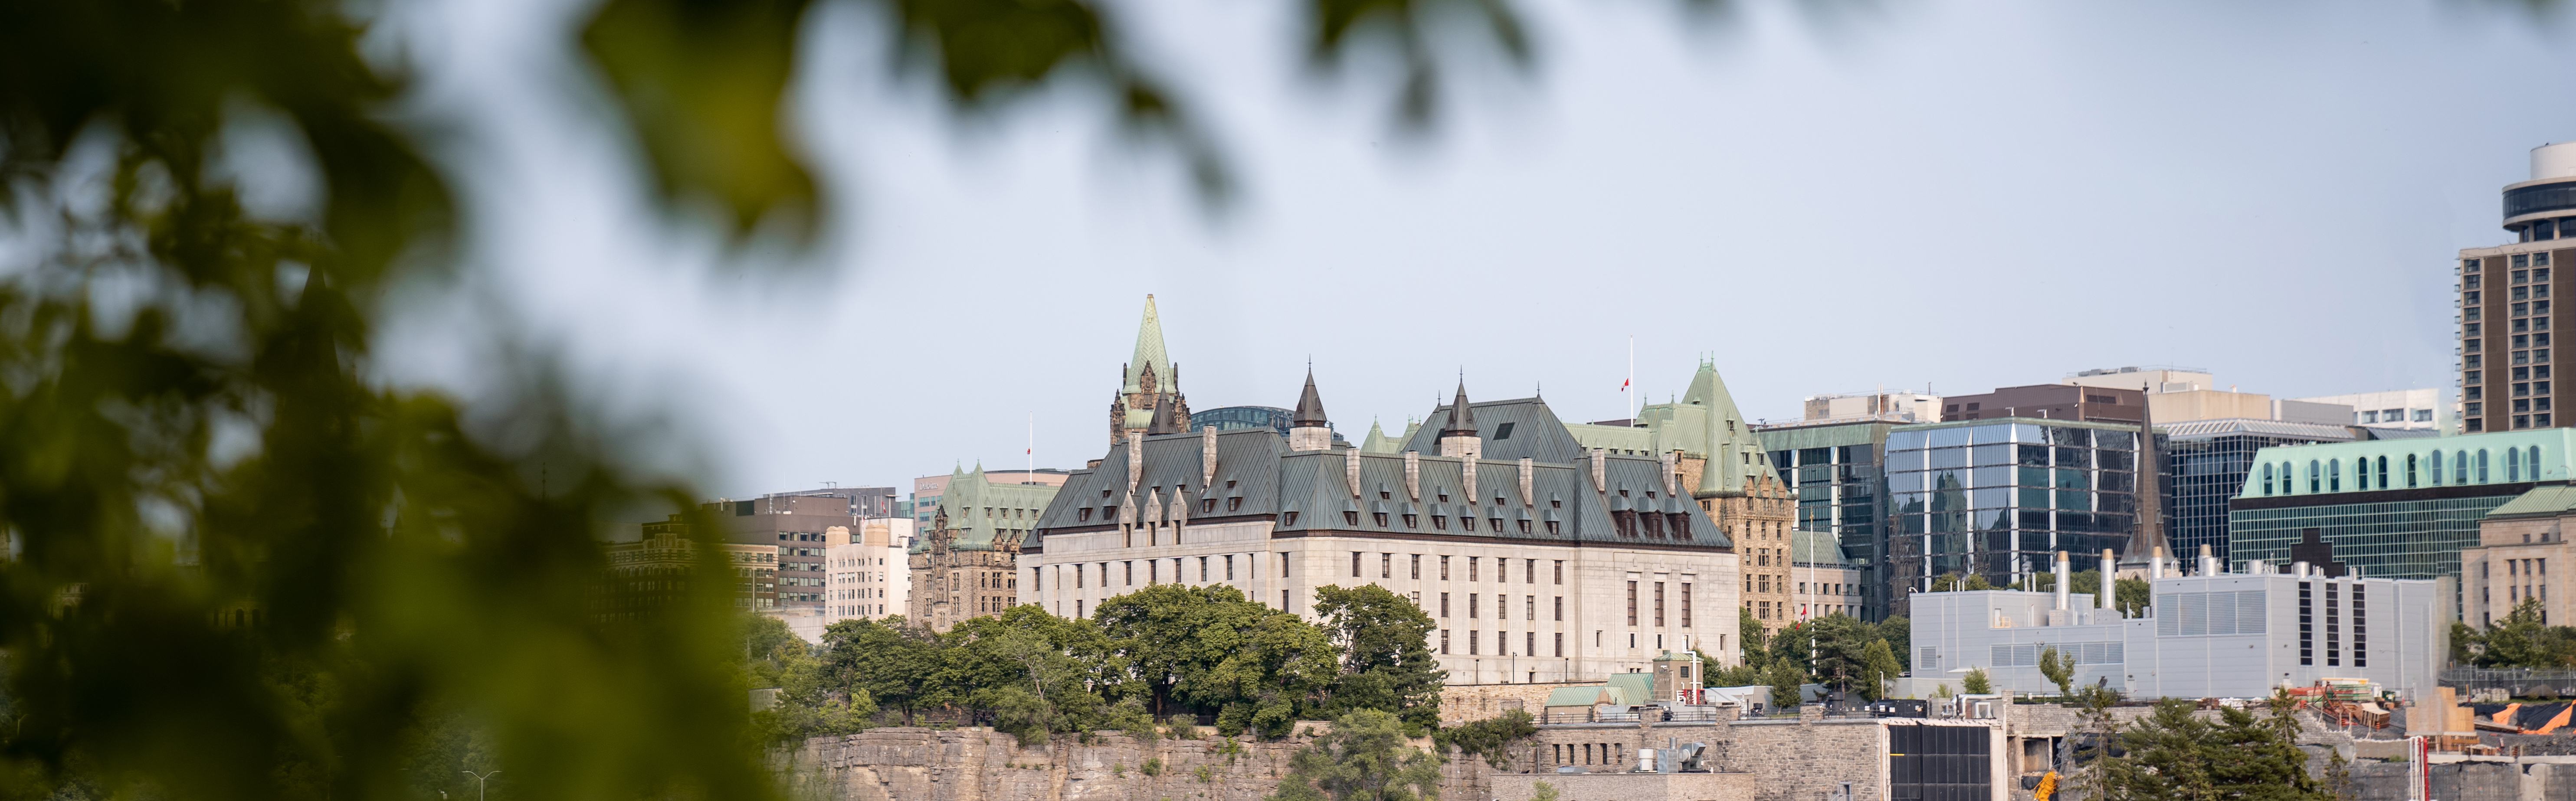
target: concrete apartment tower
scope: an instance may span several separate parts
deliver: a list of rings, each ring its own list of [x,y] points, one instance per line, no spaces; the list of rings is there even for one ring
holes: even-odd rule
[[[2551,336],[2567,313],[2553,305],[2553,296],[2571,290],[2570,277],[2553,270],[2576,249],[2576,142],[2544,145],[2531,151],[2531,179],[2505,186],[2502,193],[2503,227],[2518,237],[2513,244],[2460,250],[2456,267],[2459,404],[2460,434],[2558,427]]]

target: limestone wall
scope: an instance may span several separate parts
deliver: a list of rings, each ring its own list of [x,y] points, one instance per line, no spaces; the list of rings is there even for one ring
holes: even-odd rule
[[[1099,733],[1088,745],[1063,736],[1046,745],[1022,748],[1014,737],[985,728],[946,730],[892,727],[841,737],[811,739],[794,753],[779,757],[779,767],[789,774],[794,801],[1258,801],[1273,792],[1291,757],[1312,738],[1296,735],[1276,742],[1231,741],[1210,735],[1203,739],[1160,738],[1149,745],[1125,734]],[[1488,769],[1481,760],[1455,759],[1444,769],[1443,795],[1470,799],[1483,790]],[[1323,724],[1300,724],[1300,734],[1327,727]]]

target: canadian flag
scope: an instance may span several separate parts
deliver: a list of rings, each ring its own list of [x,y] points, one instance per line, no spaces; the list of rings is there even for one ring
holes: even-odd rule
[[[1628,391],[1630,387],[1630,380],[1624,380],[1620,389],[1623,392]]]

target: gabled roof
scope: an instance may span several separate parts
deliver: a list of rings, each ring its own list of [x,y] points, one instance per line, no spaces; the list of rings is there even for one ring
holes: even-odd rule
[[[1310,367],[1298,402],[1291,418],[1291,425],[1306,425],[1319,426],[1326,425],[1329,421],[1319,397],[1311,368]]]
[[[2487,513],[2485,518],[2540,517],[2554,517],[2564,515],[2576,509],[2576,486],[2560,485],[2549,485],[2536,487]]]

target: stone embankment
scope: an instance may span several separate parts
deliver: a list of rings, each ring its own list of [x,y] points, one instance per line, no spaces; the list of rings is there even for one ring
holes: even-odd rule
[[[943,730],[895,727],[840,737],[814,738],[778,760],[790,779],[794,801],[1259,801],[1273,792],[1291,757],[1313,739],[1299,735],[1268,743],[1214,736],[1208,728],[1196,740],[1165,736],[1148,743],[1122,733],[1099,732],[1086,742],[1060,735],[1047,745],[1021,747],[1014,736],[982,728]],[[1443,797],[1472,799],[1487,786],[1483,761],[1453,758],[1444,770]],[[1301,724],[1301,735],[1327,724]]]

